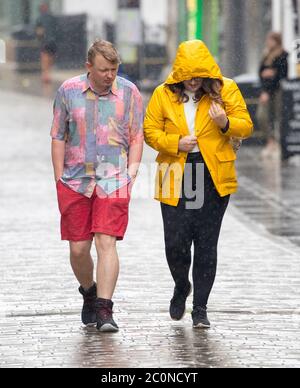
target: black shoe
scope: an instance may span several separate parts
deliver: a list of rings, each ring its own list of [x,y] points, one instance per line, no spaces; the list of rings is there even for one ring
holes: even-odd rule
[[[97,289],[97,287],[95,283],[88,291],[85,291],[82,286],[79,289],[80,294],[83,296],[84,302],[81,316],[83,324],[89,327],[94,326],[97,324],[96,311]]]
[[[97,330],[98,330],[103,333],[115,333],[119,331],[119,329],[116,323],[113,318],[113,302],[109,300],[101,299],[97,299],[96,305],[97,319]]]
[[[171,300],[170,309],[170,315],[173,321],[178,321],[182,320],[185,315],[186,311],[186,304],[187,298],[191,295],[192,291],[192,287],[191,283],[189,283],[189,287],[187,291],[183,292],[180,291],[175,287],[173,299]]]
[[[209,322],[207,314],[207,310],[199,307],[195,307],[193,312],[192,315],[193,321],[193,325],[194,329],[209,329],[211,326],[210,322]]]

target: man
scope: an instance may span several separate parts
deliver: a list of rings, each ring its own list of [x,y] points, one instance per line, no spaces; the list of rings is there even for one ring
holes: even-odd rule
[[[119,54],[112,44],[98,39],[89,49],[87,67],[88,74],[66,81],[58,91],[54,108],[54,119],[51,133],[52,139],[52,156],[60,211],[62,240],[70,241],[70,255],[72,268],[80,286],[79,290],[84,299],[82,318],[83,323],[88,326],[97,324],[98,330],[102,332],[117,332],[118,327],[113,318],[113,297],[119,273],[119,261],[116,245],[117,240],[123,240],[128,223],[128,211],[131,189],[138,172],[143,150],[143,107],[142,98],[135,85],[117,75],[120,62]],[[98,257],[97,272],[97,285],[94,281],[91,248],[94,238]]]
[[[45,84],[51,82],[51,71],[54,64],[55,56],[57,52],[57,47],[56,43],[57,39],[57,31],[56,20],[54,16],[50,13],[49,7],[46,3],[42,3],[40,7],[40,16],[36,22],[36,33],[37,37],[41,44],[41,70],[42,80]]]

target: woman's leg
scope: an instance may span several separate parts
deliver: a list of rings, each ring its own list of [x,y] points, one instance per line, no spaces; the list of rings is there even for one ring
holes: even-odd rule
[[[217,192],[207,169],[205,170],[205,202],[203,208],[198,213],[197,217],[194,218],[194,245],[195,249],[193,270],[194,292],[194,308],[201,307],[199,308],[206,309],[209,297],[214,284],[217,268],[217,255],[218,243],[223,219],[229,203],[230,196],[221,198]]]
[[[192,235],[191,226],[189,222],[189,211],[186,210],[184,202],[181,200],[177,208],[163,204],[161,206],[164,225],[165,243],[166,256],[171,273],[176,285],[176,289],[184,294],[187,292],[190,286],[189,279],[189,273],[191,265],[191,257]]]
[[[270,100],[266,105],[259,108],[258,118],[259,126],[263,131],[266,137],[267,142],[262,154],[263,158],[277,158],[279,155],[279,139],[278,122],[277,118],[280,113],[278,105],[279,96],[278,92],[276,92],[270,96]]]
[[[271,130],[269,129],[271,128],[270,121],[270,102],[263,104],[259,104],[256,116],[258,124],[258,129],[264,139],[267,140],[269,139]]]
[[[274,114],[273,118],[274,122],[273,125],[274,137],[278,144],[282,143],[281,142],[281,136],[282,106],[282,92],[283,91],[279,90],[275,92],[273,99],[273,107],[270,109],[272,110]]]

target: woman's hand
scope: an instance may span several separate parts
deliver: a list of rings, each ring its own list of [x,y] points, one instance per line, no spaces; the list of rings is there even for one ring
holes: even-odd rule
[[[195,136],[186,136],[179,141],[179,151],[182,152],[191,152],[198,144],[197,137]]]
[[[270,96],[269,93],[265,92],[264,91],[261,95],[259,100],[260,104],[266,105],[270,100]]]
[[[213,102],[209,111],[209,114],[212,120],[222,129],[226,128],[226,127],[228,123],[228,119],[227,115],[225,111],[220,105],[215,102]]]
[[[242,140],[238,138],[232,138],[231,137],[230,142],[233,148],[236,153],[238,152],[242,145]]]
[[[271,79],[275,77],[276,75],[276,70],[272,69],[265,69],[261,74],[262,78],[269,79]]]

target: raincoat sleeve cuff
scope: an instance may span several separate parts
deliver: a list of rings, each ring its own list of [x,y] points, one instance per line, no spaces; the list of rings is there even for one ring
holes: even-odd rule
[[[229,120],[229,128],[225,135],[231,137],[235,137],[243,139],[246,139],[250,137],[253,133],[253,124],[250,118],[249,119],[239,119],[234,117],[230,117]]]
[[[168,144],[168,152],[170,155],[177,156],[179,155],[179,142],[181,138],[181,136],[179,135],[175,135],[175,134],[173,135],[169,135],[167,136]]]
[[[223,134],[226,134],[228,131],[230,127],[230,122],[228,118],[227,124],[224,129],[223,127],[221,130]]]

